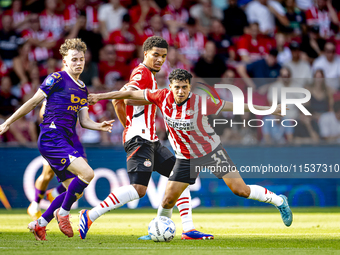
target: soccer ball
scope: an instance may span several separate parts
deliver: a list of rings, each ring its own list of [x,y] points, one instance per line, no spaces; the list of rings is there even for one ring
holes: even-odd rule
[[[148,227],[148,232],[151,237],[152,240],[156,242],[169,242],[174,238],[176,231],[176,227],[174,223],[170,218],[163,216],[157,216],[157,217],[153,219],[150,223]]]

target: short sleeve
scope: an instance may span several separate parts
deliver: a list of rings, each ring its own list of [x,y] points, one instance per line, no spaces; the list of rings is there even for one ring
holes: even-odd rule
[[[248,53],[248,47],[247,38],[244,36],[242,36],[239,41],[238,44],[238,54],[242,56],[243,55],[248,55],[249,51]]]
[[[86,100],[86,103],[81,107],[84,108],[82,107],[87,107],[88,108],[89,107],[88,100]],[[88,89],[85,85],[86,92],[87,98],[89,94],[89,93]]]
[[[124,86],[129,87],[131,87],[136,89],[139,90],[147,89],[148,88],[148,84],[153,82],[152,79],[148,73],[142,72],[142,70],[136,70],[138,71],[134,72],[133,73],[130,77],[129,83]]]
[[[144,90],[144,96],[145,100],[150,102],[158,106],[164,101],[166,93],[170,91],[168,89],[164,89],[152,90],[146,89],[148,90]]]
[[[310,9],[308,10],[307,10],[305,14],[306,14],[306,20],[310,20],[314,19],[314,18]]]
[[[43,92],[43,93],[46,98],[49,97],[57,88],[59,86],[55,84],[60,84],[60,82],[59,82],[62,78],[60,74],[56,72],[47,76],[46,78],[40,86],[39,90]]]
[[[207,97],[207,115],[218,115],[223,108],[225,103],[225,101],[217,98]]]

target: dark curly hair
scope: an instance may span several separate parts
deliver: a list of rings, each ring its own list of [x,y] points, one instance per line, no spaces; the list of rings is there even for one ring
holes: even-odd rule
[[[160,48],[164,48],[168,50],[168,44],[166,40],[159,36],[151,36],[146,39],[143,44],[143,51],[148,51],[152,49],[154,47]]]
[[[178,69],[180,68],[176,69],[175,69],[170,73],[169,78],[170,83],[172,83],[174,81],[189,81],[189,85],[191,83],[191,79],[193,76],[187,71],[183,69]]]

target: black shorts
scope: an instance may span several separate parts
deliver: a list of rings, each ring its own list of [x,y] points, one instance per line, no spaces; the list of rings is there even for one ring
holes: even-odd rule
[[[224,175],[228,173],[233,170],[236,170],[236,165],[232,161],[227,153],[221,143],[217,148],[210,153],[202,157],[193,159],[177,159],[173,170],[170,175],[169,180],[192,184],[194,184],[200,172],[204,172],[209,171],[214,174],[217,178],[222,179]]]
[[[151,142],[140,137],[141,136],[136,136],[128,141],[124,144],[124,148],[127,154],[127,169],[130,179],[130,184],[139,184],[147,186],[152,172],[156,171],[164,176],[169,177],[175,163],[175,158],[173,154],[164,146],[158,141],[156,142]]]

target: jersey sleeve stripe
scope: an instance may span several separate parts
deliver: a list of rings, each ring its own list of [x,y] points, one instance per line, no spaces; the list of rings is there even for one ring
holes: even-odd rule
[[[126,85],[125,84],[126,88],[130,87],[134,88],[138,90],[142,90],[137,86],[133,85],[129,84],[130,85]]]
[[[215,114],[216,115],[218,115],[224,107],[225,103],[225,102],[223,99],[222,102],[221,106],[217,111]]]
[[[41,94],[42,92],[46,99],[47,97],[47,96],[45,92],[41,89],[39,87],[39,92],[40,90]]]
[[[89,107],[87,106],[83,106],[85,107],[80,108],[78,112],[79,112],[84,109],[89,109]]]
[[[147,94],[147,90],[148,92],[147,88],[145,91],[144,89],[144,96],[145,100],[150,102],[148,99]]]

